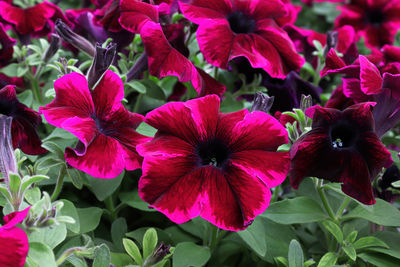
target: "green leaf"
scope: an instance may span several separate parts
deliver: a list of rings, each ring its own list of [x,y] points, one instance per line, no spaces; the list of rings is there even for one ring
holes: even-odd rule
[[[111,228],[111,237],[113,242],[119,250],[123,251],[123,248],[122,239],[125,235],[127,231],[127,224],[125,218],[118,218],[112,223]]]
[[[15,77],[17,73],[17,70],[19,66],[20,65],[16,63],[12,63],[4,67],[0,68],[0,73],[2,73],[10,77]]]
[[[145,79],[140,81],[145,87],[146,89],[146,95],[152,98],[160,100],[165,100],[166,98],[164,91],[153,81],[148,79]]]
[[[4,197],[10,201],[11,201],[11,197],[10,193],[6,187],[6,185],[4,185],[0,184],[0,192]]]
[[[54,153],[58,159],[60,159],[64,161],[64,151],[59,145],[55,143],[50,141],[45,141],[47,142],[42,143],[42,147],[43,147],[52,153]]]
[[[158,241],[157,233],[155,229],[153,228],[149,228],[145,233],[143,239],[143,258],[146,259],[152,253],[156,246]]]
[[[380,247],[389,248],[389,247],[386,243],[379,239],[373,236],[366,236],[368,237],[363,237],[359,239],[353,244],[355,249],[361,249],[369,247]]]
[[[9,174],[9,189],[11,194],[17,196],[19,193],[20,192],[21,180],[20,176],[18,174],[10,173]]]
[[[111,252],[111,264],[112,264],[116,267],[124,267],[132,263],[132,260],[130,256],[124,253],[119,253]]]
[[[146,94],[146,90],[147,92],[145,85],[144,85],[138,81],[134,80],[132,81],[131,81],[125,84],[127,86],[131,88],[137,92],[141,94]]]
[[[304,262],[304,257],[303,252],[301,246],[297,240],[293,239],[290,243],[289,247],[288,258],[289,267],[302,267]]]
[[[400,211],[395,207],[391,204],[381,199],[377,198],[375,204],[369,206],[361,204],[347,214],[342,217],[344,219],[361,218],[375,223],[381,225],[385,226],[389,226],[400,227]]]
[[[320,260],[317,267],[330,267],[336,264],[337,260],[338,260],[338,256],[333,252],[327,252],[327,253],[323,255],[323,256]]]
[[[18,100],[22,103],[29,107],[32,105],[33,101],[33,94],[31,90],[26,90],[21,93],[18,94]]]
[[[25,176],[22,180],[21,192],[23,192],[30,186],[34,183],[40,182],[40,181],[44,180],[49,179],[49,177],[44,175],[35,175],[33,176]]]
[[[266,254],[267,250],[267,247],[265,235],[265,229],[262,220],[258,219],[255,219],[254,221],[249,227],[242,231],[238,231],[237,233],[246,244],[256,253],[262,257]]]
[[[362,253],[358,255],[359,258],[376,266],[383,267],[396,267],[400,266],[400,260],[390,256],[384,254],[368,252],[369,253]]]
[[[99,208],[95,207],[90,207],[88,208],[78,208],[77,211],[79,217],[80,225],[80,233],[86,233],[92,231],[96,229],[100,222],[101,216],[103,214],[103,210]]]
[[[204,266],[208,261],[210,259],[211,255],[210,251],[208,247],[199,246],[191,242],[182,242],[177,245],[174,252],[173,257],[173,267],[187,267],[191,266],[196,267]]]
[[[288,199],[271,204],[270,206],[261,216],[265,217],[269,219],[278,223],[284,224],[305,223],[322,221],[328,218],[328,217],[316,201],[308,197],[297,197],[293,199]]]
[[[123,240],[123,245],[126,251],[134,260],[136,264],[141,265],[142,265],[143,261],[143,259],[139,249],[135,243],[132,240],[125,238]]]
[[[68,224],[66,225],[67,229],[73,232],[74,233],[79,233],[81,229],[79,228],[81,227],[80,220],[77,209],[75,207],[73,203],[68,200],[63,199],[59,201],[61,201],[65,204],[64,205],[61,210],[61,215],[68,216],[72,217],[75,221],[75,223],[73,224]]]
[[[42,243],[35,242],[31,242],[30,244],[29,242],[29,248],[28,257],[39,266],[42,267],[57,267],[57,266],[53,252],[49,247]]]
[[[149,204],[145,202],[139,197],[137,188],[131,192],[127,192],[121,193],[120,192],[119,197],[122,203],[126,204],[131,207],[144,211],[151,212],[157,212],[155,211],[157,210],[148,208]]]
[[[121,183],[125,172],[123,171],[122,173],[115,178],[111,179],[102,179],[96,178],[87,174],[86,174],[91,190],[99,201],[104,201],[107,197],[111,196]]]
[[[82,175],[80,171],[74,168],[71,168],[67,167],[66,170],[67,175],[70,179],[73,185],[78,189],[82,189],[83,187],[83,179]]]
[[[322,224],[335,238],[339,244],[342,244],[343,242],[343,234],[339,226],[335,223],[329,220],[322,222]]]
[[[96,248],[92,267],[110,267],[111,261],[111,257],[109,248],[104,244],[101,244],[100,246]]]
[[[351,260],[355,261],[357,257],[357,254],[355,249],[353,245],[352,244],[348,244],[348,245],[342,247],[342,249]]]
[[[42,243],[46,245],[51,249],[53,249],[58,245],[64,241],[67,235],[66,225],[64,224],[59,224],[61,225],[56,225],[51,227],[41,228],[37,229],[29,235],[29,241],[31,242],[35,242]]]
[[[244,107],[244,105],[242,101],[239,101],[233,97],[233,95],[228,92],[224,94],[225,97],[221,104],[220,108],[220,112],[221,112],[225,113],[238,111],[243,109]]]
[[[135,130],[139,133],[146,136],[153,137],[157,131],[155,128],[143,122],[138,126],[139,127]]]
[[[27,202],[32,205],[38,201],[40,200],[41,196],[41,192],[39,188],[38,187],[35,187],[31,188],[26,191],[24,196]]]
[[[278,267],[282,266],[286,267],[288,266],[288,262],[287,258],[281,256],[279,257],[274,258],[274,260],[276,264]]]
[[[355,231],[353,231],[346,237],[346,241],[350,243],[354,243],[354,241],[355,241],[358,234],[358,232],[354,230]]]

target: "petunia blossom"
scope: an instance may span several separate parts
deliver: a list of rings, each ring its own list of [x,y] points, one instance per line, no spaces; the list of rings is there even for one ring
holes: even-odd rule
[[[30,207],[24,209],[26,210],[14,212],[5,216],[3,219],[5,224],[0,228],[0,262],[2,267],[20,267],[24,266],[26,258],[28,253],[29,247],[28,238],[25,232],[21,229],[15,226],[22,222],[28,214]]]
[[[14,149],[19,148],[26,154],[35,155],[46,153],[48,151],[41,147],[41,141],[36,130],[42,121],[41,117],[39,113],[29,108],[18,101],[14,85],[8,85],[0,89],[0,114],[2,114],[13,118],[12,123],[12,141]]]
[[[395,36],[400,27],[400,1],[384,0],[351,0],[349,3],[339,7],[341,13],[337,18],[335,22],[335,26],[338,27],[345,25],[351,25],[356,31],[359,37],[364,37],[367,46],[372,47],[381,47],[386,44],[392,44]]]
[[[203,97],[184,102],[172,102],[152,111],[146,115],[145,122],[156,128],[158,132],[152,141],[137,146],[138,153],[143,156],[142,176],[139,181],[139,194],[142,199],[176,223],[183,223],[199,215],[222,229],[237,231],[245,229],[255,217],[267,208],[271,195],[270,188],[281,184],[286,177],[289,166],[288,152],[276,152],[279,146],[288,142],[288,137],[285,129],[276,119],[264,112],[256,111],[250,113],[246,110],[225,114],[219,112],[220,99],[215,94]]]
[[[16,42],[16,40],[10,37],[9,36],[5,30],[4,26],[1,22],[0,25],[0,68],[5,66],[9,64],[11,59],[12,59],[13,51],[14,51],[13,47]]]
[[[142,158],[136,153],[136,145],[150,139],[134,131],[143,120],[143,115],[130,112],[120,103],[124,96],[123,84],[119,76],[111,71],[107,71],[92,92],[89,90],[87,80],[83,75],[76,73],[67,74],[55,81],[54,85],[56,93],[56,97],[51,103],[40,109],[47,121],[54,126],[65,129],[78,137],[79,141],[75,149],[67,147],[65,151],[65,158],[70,165],[91,175],[100,178],[113,178],[120,174],[124,169],[133,170],[141,166]]]
[[[275,78],[284,78],[292,70],[299,70],[305,60],[295,51],[295,47],[285,31],[278,24],[276,19],[287,16],[287,9],[285,4],[279,0],[262,1],[260,0],[245,1],[239,0],[193,0],[188,3],[180,2],[180,7],[184,16],[191,21],[199,25],[197,32],[197,38],[200,50],[208,62],[215,66],[226,69],[229,61],[235,58],[243,56],[246,57],[254,68],[262,68],[270,75]]]
[[[334,182],[341,182],[343,192],[352,197],[365,204],[370,205],[375,203],[371,183],[377,174],[381,171],[382,167],[387,166],[391,164],[391,154],[381,142],[374,130],[374,121],[371,109],[373,103],[367,102],[348,107],[344,111],[316,106],[310,108],[306,110],[306,114],[313,118],[311,130],[299,138],[293,145],[290,150],[291,167],[290,168],[290,183],[296,189],[305,177],[313,176]]]

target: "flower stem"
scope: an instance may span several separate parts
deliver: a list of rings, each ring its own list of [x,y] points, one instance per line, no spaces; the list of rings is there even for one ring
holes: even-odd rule
[[[336,216],[334,216],[338,219],[339,219],[348,205],[351,199],[350,197],[346,196],[343,201],[341,205],[338,210],[337,209]]]
[[[337,219],[332,209],[329,204],[328,200],[327,199],[324,191],[322,185],[318,185],[318,181],[317,180],[316,189],[321,199],[323,205],[330,218],[336,223],[338,223]]]
[[[70,248],[64,251],[56,261],[57,266],[59,266],[70,256],[74,253],[74,252],[79,251],[83,249],[79,247],[72,247],[74,248]]]
[[[279,185],[275,187],[272,194],[270,203],[272,203],[276,202],[279,196],[280,187]]]
[[[209,243],[210,252],[211,251],[213,251],[217,245],[218,237],[218,233],[219,229],[215,226],[210,224],[211,232],[211,237]]]
[[[108,211],[109,211],[112,221],[116,220],[117,219],[117,215],[114,203],[112,196],[108,196],[110,197],[107,197],[104,201],[105,204]]]
[[[51,201],[55,201],[58,197],[61,191],[63,184],[64,179],[66,172],[66,167],[67,166],[63,165],[62,166],[60,169],[56,184],[55,188],[51,196]]]
[[[136,113],[138,113],[141,101],[143,97],[143,94],[139,93],[136,100],[133,112]]]

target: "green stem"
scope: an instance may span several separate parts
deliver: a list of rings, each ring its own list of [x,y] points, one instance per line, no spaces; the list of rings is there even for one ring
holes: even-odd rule
[[[79,247],[72,247],[74,248],[70,248],[64,251],[56,261],[57,266],[59,266],[70,256],[74,253],[74,252],[79,251],[83,249]]]
[[[209,244],[210,251],[213,251],[215,248],[217,244],[218,238],[218,233],[219,229],[215,226],[214,225],[210,225],[211,229],[211,236]]]
[[[318,193],[322,201],[324,207],[330,218],[336,223],[338,223],[338,222],[332,209],[329,204],[322,186],[317,184],[316,187]]]
[[[60,169],[55,188],[51,196],[51,201],[55,201],[58,197],[61,191],[63,184],[64,179],[66,172],[66,167],[64,164]]]
[[[112,220],[116,220],[117,219],[117,215],[114,203],[112,196],[110,196],[106,198],[104,202],[108,211],[110,212],[110,217],[111,215]]]
[[[338,210],[337,209],[336,216],[334,216],[338,219],[339,219],[348,205],[351,199],[350,197],[346,196],[343,201],[341,205]]]
[[[321,79],[320,72],[322,70],[321,66],[322,66],[320,57],[318,55],[317,66],[314,73],[313,80],[313,85],[318,86],[319,83]]]
[[[134,108],[133,112],[136,113],[138,113],[141,101],[143,97],[143,94],[139,93],[139,95],[137,97]]]
[[[276,189],[274,189],[272,194],[270,203],[272,203],[276,202],[279,196],[280,187],[279,185],[274,188]]]

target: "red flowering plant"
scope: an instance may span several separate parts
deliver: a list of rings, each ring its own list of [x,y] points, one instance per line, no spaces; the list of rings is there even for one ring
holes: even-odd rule
[[[317,266],[400,266],[400,197],[399,169],[400,165],[400,53],[398,1],[284,0],[97,0],[80,1],[0,0],[0,247],[0,266],[117,266]]]

